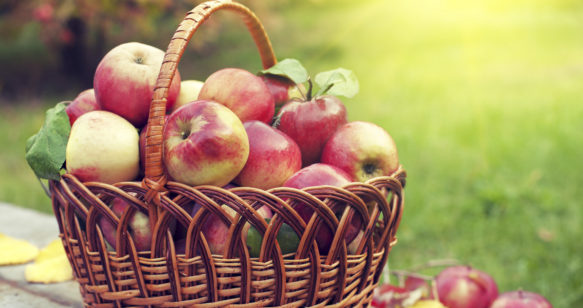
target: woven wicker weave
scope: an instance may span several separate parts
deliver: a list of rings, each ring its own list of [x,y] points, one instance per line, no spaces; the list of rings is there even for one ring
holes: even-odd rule
[[[187,44],[197,29],[210,15],[219,10],[233,11],[242,17],[255,42],[265,69],[276,63],[271,45],[260,22],[248,8],[230,1],[211,1],[201,4],[188,13],[173,36],[166,53],[150,108],[146,146],[145,179],[140,182],[125,182],[112,185],[95,182],[82,182],[67,173],[58,181],[50,181],[53,207],[65,248],[87,307],[187,307],[258,307],[262,306],[291,307],[334,307],[365,306],[369,304],[392,245],[396,242],[395,234],[399,224],[404,203],[403,189],[406,174],[402,168],[390,176],[375,178],[365,183],[353,183],[342,188],[327,186],[310,187],[302,190],[281,187],[268,190],[240,187],[228,190],[213,186],[192,187],[166,179],[162,162],[162,133],[168,87]],[[228,245],[224,255],[212,255],[200,227],[212,212],[230,227]],[[153,228],[152,251],[138,252],[128,228],[130,217],[137,211],[148,213]],[[355,255],[348,254],[344,236],[354,214],[365,220],[364,236]],[[288,225],[299,235],[300,243],[296,253],[282,255],[276,236],[283,223]],[[250,258],[242,231],[247,222],[264,235],[259,258]],[[328,255],[320,255],[315,238],[323,224],[336,231]],[[116,247],[108,247],[98,223],[99,219],[107,219],[117,227]],[[186,251],[178,255],[171,231],[178,224],[187,229]],[[119,219],[107,205],[114,198],[121,198],[131,205]],[[309,206],[315,211],[307,225],[293,209],[298,202]],[[268,224],[255,210],[267,205],[275,215]],[[193,218],[183,209],[183,205],[196,202],[203,207]],[[239,214],[232,217],[222,208],[224,203]],[[344,208],[340,220],[334,215],[333,208]]]

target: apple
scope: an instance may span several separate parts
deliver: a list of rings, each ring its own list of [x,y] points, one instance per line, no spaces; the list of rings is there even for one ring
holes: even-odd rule
[[[526,291],[518,290],[519,291],[514,291],[502,293],[495,299],[490,308],[552,308],[552,306],[548,300],[544,297],[536,293]]]
[[[352,178],[340,169],[330,165],[317,163],[301,169],[289,178],[282,186],[300,189],[313,186],[328,185],[342,187],[352,182]],[[327,254],[333,239],[334,231],[330,229],[326,224],[319,229],[316,239],[321,254]],[[362,220],[359,216],[354,215],[345,234],[346,243],[350,243],[357,236],[362,224]],[[304,204],[296,204],[295,209],[305,222],[308,223],[314,211],[308,206]],[[335,212],[337,217],[341,215],[344,210],[340,207],[336,207]]]
[[[163,130],[164,150],[163,160],[168,174],[175,180],[192,186],[209,184],[207,185],[224,186],[235,178],[244,167],[249,155],[249,140],[242,123],[236,115],[226,107],[218,103],[204,100],[200,100],[181,107],[169,116]]]
[[[198,99],[198,96],[204,82],[197,80],[181,80],[180,90],[179,94],[170,112],[172,112],[181,107],[185,105]]]
[[[125,118],[136,127],[143,127],[147,121],[154,88],[164,57],[164,52],[158,48],[137,42],[132,42],[119,45],[110,50],[102,59],[98,65],[94,77],[94,89],[97,100],[103,109],[117,114]],[[175,102],[180,90],[180,76],[177,70],[168,90],[166,110],[170,110]]]
[[[139,170],[139,138],[137,130],[133,125],[123,118],[108,111],[99,110],[86,113],[78,118],[72,126],[66,149],[66,166],[67,172],[74,175],[82,181],[96,181],[110,184],[122,181],[131,181],[137,177]]]
[[[420,290],[422,294],[422,298],[425,299],[433,299],[433,295],[432,288],[426,279],[416,276],[409,276],[405,279],[404,286],[405,288],[410,291]]]
[[[390,284],[384,284],[374,289],[373,293],[373,297],[371,303],[371,307],[381,308],[400,307],[407,307],[403,304],[409,304],[419,298],[411,298],[410,294],[408,290],[402,287],[397,286]]]
[[[493,278],[486,273],[468,266],[453,266],[445,269],[436,276],[436,284],[439,300],[446,306],[450,308],[488,308],[498,295],[498,288]]]
[[[336,132],[336,130],[347,122],[346,108],[343,104],[337,97],[329,95],[325,95],[306,101],[292,101],[282,106],[277,116],[274,126],[286,134],[296,142],[300,148],[302,157],[302,166],[308,166],[319,161],[324,147],[329,138]]]
[[[275,106],[277,107],[282,105],[288,102],[293,99],[301,99],[303,96],[300,87],[304,88],[302,85],[298,86],[291,80],[287,78],[281,76],[267,74],[259,76],[264,82],[267,86],[274,99]]]
[[[101,109],[100,105],[97,103],[94,90],[92,89],[88,89],[83,91],[67,106],[65,110],[69,118],[70,124],[72,126],[78,117],[87,112]]]
[[[198,99],[215,101],[226,106],[230,109],[244,122],[255,120],[261,121],[268,124],[271,123],[274,113],[274,100],[266,84],[257,76],[248,71],[237,68],[226,68],[215,72],[208,77],[201,88]]]
[[[135,246],[138,251],[149,251],[151,247],[152,231],[150,227],[148,216],[140,211],[136,211],[129,220],[129,231],[134,242]],[[98,224],[101,229],[106,240],[111,246],[116,247],[116,226],[103,216],[98,219]],[[114,198],[110,204],[110,208],[119,219],[126,209],[130,206],[127,202],[120,198]]]
[[[226,225],[218,216],[212,214],[207,217],[201,230],[205,237],[209,246],[209,248],[212,254],[224,255],[224,254],[229,243],[228,238],[230,225]],[[272,218],[272,212],[268,206],[264,206],[256,210],[261,217],[266,218]],[[226,205],[222,205],[222,207],[233,219],[237,213],[232,209]],[[246,223],[242,231],[245,238],[246,238],[251,224]]]
[[[321,162],[333,165],[343,170],[356,180],[362,182],[374,177],[390,175],[399,168],[399,164],[397,150],[394,140],[384,129],[377,125],[369,122],[356,121],[348,123],[339,128],[325,145],[322,153]]]
[[[260,121],[247,121],[243,124],[249,139],[249,156],[244,167],[234,181],[241,186],[246,186],[267,189],[280,186],[291,176],[301,168],[301,153],[299,148],[293,140],[282,132]]]

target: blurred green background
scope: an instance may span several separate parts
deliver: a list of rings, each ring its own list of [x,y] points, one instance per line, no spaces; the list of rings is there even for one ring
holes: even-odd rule
[[[263,22],[279,59],[297,57],[312,74],[342,66],[356,72],[362,88],[356,98],[344,100],[351,119],[375,122],[388,130],[398,145],[401,162],[408,171],[405,212],[399,232],[399,244],[391,251],[390,268],[407,269],[434,259],[453,258],[492,274],[502,291],[522,289],[540,293],[549,298],[555,307],[583,307],[583,260],[582,227],[583,173],[579,164],[583,156],[583,2],[574,0],[488,1],[435,0],[291,1],[240,1],[251,7]],[[92,87],[91,77],[98,61],[111,47],[126,41],[140,41],[164,49],[180,20],[194,4],[186,1],[27,1],[7,0],[0,7],[0,200],[50,213],[50,203],[24,159],[24,142],[41,127],[45,110],[61,100],[72,100],[80,90]],[[231,65],[258,72],[261,63],[243,24],[226,12],[213,17],[195,36],[179,67],[183,79],[204,79],[215,70]]]

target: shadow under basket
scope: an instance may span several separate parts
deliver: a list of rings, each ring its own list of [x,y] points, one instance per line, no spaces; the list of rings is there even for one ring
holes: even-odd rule
[[[373,178],[365,183],[352,183],[344,187],[321,186],[298,189],[282,187],[265,190],[247,187],[227,189],[209,185],[193,187],[167,180],[162,163],[162,132],[168,88],[184,50],[196,30],[210,15],[220,10],[235,11],[243,20],[257,45],[264,69],[273,66],[276,62],[271,45],[260,22],[248,8],[232,1],[209,1],[199,5],[187,14],[171,40],[157,82],[150,108],[146,146],[145,178],[141,181],[110,184],[95,182],[82,182],[73,175],[64,174],[59,181],[49,181],[53,208],[59,227],[61,237],[86,307],[334,307],[368,306],[392,246],[396,243],[396,234],[404,206],[405,171],[401,168],[389,176]],[[215,215],[229,227],[224,255],[212,255],[201,228],[211,215]],[[130,218],[138,211],[148,215],[153,232],[150,251],[142,252],[136,248],[136,239],[130,230]],[[276,237],[285,223],[300,239],[296,252],[283,254]],[[251,225],[262,235],[259,257],[251,257],[244,234]],[[345,236],[354,217],[361,219],[362,238],[349,251]],[[332,244],[326,254],[321,254],[315,237],[323,228],[334,230]],[[118,219],[108,206],[115,197],[131,204]],[[115,248],[107,243],[100,221],[108,221],[115,230]],[[294,209],[299,203],[314,210],[307,224]],[[274,215],[268,222],[256,211],[263,206],[269,207]],[[195,203],[202,207],[193,217],[184,208]],[[179,227],[185,232],[184,239],[176,242],[173,235]],[[229,215],[224,206],[230,207],[237,215]]]

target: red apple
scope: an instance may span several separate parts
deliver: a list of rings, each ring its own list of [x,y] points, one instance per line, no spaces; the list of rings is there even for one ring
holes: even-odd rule
[[[94,87],[97,100],[103,109],[113,112],[125,118],[136,127],[143,127],[147,121],[154,88],[164,57],[164,52],[158,48],[140,43],[132,42],[119,45],[108,52],[101,61],[96,70],[94,78]],[[166,110],[171,109],[179,93],[181,80],[177,70],[168,91]]]
[[[245,130],[249,138],[249,156],[244,168],[235,179],[235,183],[244,186],[254,187],[262,189],[267,189],[280,186],[291,176],[301,168],[301,156],[300,149],[294,141],[282,132],[260,121],[250,121],[244,123]]]
[[[395,143],[389,134],[382,128],[372,123],[359,121],[346,124],[337,130],[326,144],[322,153],[321,162],[333,165],[343,170],[356,180],[363,182],[374,177],[389,175],[398,169],[399,165],[397,150]]]
[[[492,304],[489,308],[552,308],[552,306],[548,300],[544,297],[536,293],[525,291],[519,290],[515,291],[507,292],[500,294]]]
[[[223,255],[228,244],[229,227],[217,216],[212,214],[207,217],[202,228],[202,233],[204,234],[212,254],[216,254]],[[272,212],[268,206],[264,206],[256,210],[262,218],[272,218]],[[222,207],[233,219],[237,213],[226,205],[222,205]],[[246,223],[242,232],[246,239],[250,224]]]
[[[493,278],[486,273],[468,266],[453,266],[445,269],[436,276],[436,284],[439,300],[446,306],[450,308],[488,308],[498,295],[498,288]]]
[[[287,78],[280,76],[268,74],[260,75],[261,78],[267,86],[274,99],[275,107],[280,106],[288,102],[293,99],[302,99],[302,94],[298,86],[291,80]]]
[[[328,185],[342,187],[352,182],[351,177],[340,169],[327,164],[317,163],[301,169],[289,178],[282,186],[300,189],[311,186]],[[320,228],[316,238],[319,248],[321,254],[327,254],[333,239],[334,231],[325,225]],[[347,244],[351,242],[357,236],[362,224],[362,219],[355,214],[351,221],[348,229],[345,234],[345,239]],[[304,204],[297,204],[295,209],[305,222],[308,223],[314,211],[308,206]],[[337,207],[334,212],[338,216],[342,214],[343,210],[341,207]]]
[[[416,291],[416,290],[420,291],[422,295],[421,298],[424,299],[433,299],[433,294],[432,289],[430,285],[426,279],[416,276],[409,276],[405,279],[404,286],[405,288],[410,291]]]
[[[229,226],[225,225],[217,216],[213,215],[205,221],[202,231],[209,245],[210,250],[214,254],[224,254],[228,244],[228,236]],[[266,205],[258,209],[258,213],[264,218],[272,218],[272,211]],[[233,217],[235,216],[236,212],[224,204],[222,207]],[[250,226],[248,222],[242,231],[245,238],[250,227]]]
[[[149,219],[147,215],[137,210],[130,219],[129,224],[129,230],[137,250],[140,251],[149,251],[151,247],[152,232],[150,228]],[[116,228],[110,221],[103,217],[99,217],[98,224],[101,229],[106,240],[111,246],[116,247]],[[110,204],[111,209],[119,219],[130,205],[127,202],[120,198],[114,198]]]
[[[97,103],[94,90],[92,89],[88,89],[83,91],[67,106],[65,110],[69,118],[70,123],[71,127],[78,117],[87,112],[101,109],[100,105]]]
[[[405,289],[405,288],[389,284],[385,284],[375,288],[373,294],[373,298],[371,302],[371,307],[382,308],[401,307],[410,297],[409,290]]]
[[[225,106],[211,101],[200,100],[184,106],[175,111],[169,116],[164,128],[163,136],[164,144],[164,164],[169,175],[175,180],[192,186],[208,184],[218,186],[224,186],[236,177],[243,168],[249,155],[249,141],[243,125],[237,116]]]
[[[319,161],[325,144],[338,128],[347,122],[346,113],[346,109],[342,102],[335,96],[326,95],[307,101],[292,101],[284,105],[279,111],[275,125],[277,128],[285,133],[297,143],[301,150],[303,167],[311,164]]]
[[[246,70],[235,68],[226,68],[215,72],[208,77],[200,90],[198,98],[202,100],[213,100],[226,106],[230,109],[244,122],[254,120],[261,121],[268,124],[271,123],[274,113],[274,101],[272,96],[264,82],[257,76]]]

